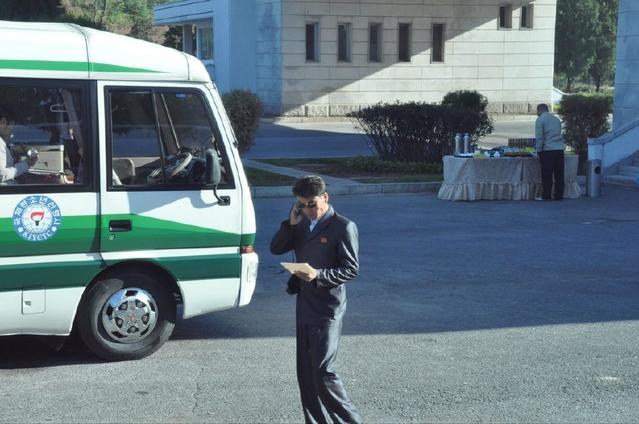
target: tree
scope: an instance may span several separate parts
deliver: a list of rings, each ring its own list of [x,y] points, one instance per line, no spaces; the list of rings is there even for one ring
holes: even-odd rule
[[[51,21],[63,14],[64,10],[60,0],[2,0],[2,6],[0,9],[0,20],[29,21]]]
[[[131,25],[129,35],[133,37],[146,40],[150,40],[153,27],[153,23],[152,8],[155,1],[139,0],[128,0],[122,3],[122,11],[124,15],[129,17]]]
[[[181,26],[171,26],[164,34],[164,40],[162,44],[165,46],[174,48],[182,51],[182,43],[183,31]]]
[[[72,22],[84,26],[129,35],[136,38],[162,43],[167,27],[153,27],[153,7],[174,0],[0,0],[0,19],[8,20]],[[169,41],[176,43],[176,34],[172,34],[173,38]]]
[[[618,0],[596,0],[599,4],[599,16],[597,20],[598,26],[596,34],[593,60],[589,69],[589,73],[596,87],[596,91],[599,93],[602,83],[613,80],[615,64],[615,55],[617,24],[618,6]]]
[[[565,76],[566,80],[565,91],[570,92],[575,79],[588,71],[595,55],[595,45],[599,14],[599,0],[559,0],[557,6],[556,34],[555,43],[555,70]]]

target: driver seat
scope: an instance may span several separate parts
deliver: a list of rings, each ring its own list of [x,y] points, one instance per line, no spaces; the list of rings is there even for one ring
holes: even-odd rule
[[[135,166],[133,160],[129,158],[113,158],[112,163],[113,170],[118,177],[122,184],[127,185],[133,184],[136,175]]]

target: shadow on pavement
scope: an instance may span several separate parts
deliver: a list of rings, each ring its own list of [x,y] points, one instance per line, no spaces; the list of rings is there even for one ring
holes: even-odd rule
[[[91,354],[75,336],[67,337],[11,336],[0,337],[0,370],[25,369],[35,369],[45,367],[65,366],[70,365],[99,363],[104,362]],[[0,371],[1,375],[8,371]]]

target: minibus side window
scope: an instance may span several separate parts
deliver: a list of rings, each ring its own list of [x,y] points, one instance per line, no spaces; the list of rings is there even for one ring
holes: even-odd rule
[[[17,188],[3,188],[7,186],[57,186],[61,187],[88,186],[91,180],[89,173],[88,160],[84,160],[85,153],[90,150],[87,145],[86,110],[86,86],[81,83],[59,83],[43,80],[30,80],[30,83],[6,81],[0,81],[0,190],[23,191]],[[40,190],[35,187],[25,191]]]
[[[222,178],[219,188],[231,188],[233,180],[230,170],[229,161],[224,148],[218,127],[212,123],[213,119],[200,92],[168,89],[155,89],[132,91],[114,89],[110,91],[111,125],[111,157],[110,188],[125,189],[129,187],[147,187],[144,189],[181,188],[199,189],[205,184],[206,152],[212,150],[216,153],[222,169]]]
[[[170,127],[172,131],[162,131],[163,144],[168,153],[172,154],[171,150],[175,146],[179,152],[189,152],[192,157],[188,171],[167,181],[168,184],[179,184],[187,182],[204,184],[205,154],[208,149],[213,149],[217,154],[222,166],[222,176],[221,183],[224,184],[230,181],[228,162],[224,154],[221,137],[217,128],[211,124],[205,103],[201,96],[194,93],[164,92],[157,95],[155,99],[159,102],[157,110],[166,110],[166,120],[162,122],[162,114],[159,112],[160,122],[160,127]]]
[[[111,91],[110,96],[111,118],[111,149],[112,171],[110,175],[112,186],[128,185],[129,186],[155,184],[161,184],[163,179],[150,177],[154,170],[162,167],[162,156],[156,124],[152,95],[151,91],[139,91],[135,92],[123,91]]]

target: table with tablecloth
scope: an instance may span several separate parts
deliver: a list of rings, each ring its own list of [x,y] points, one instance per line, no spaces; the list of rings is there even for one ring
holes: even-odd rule
[[[450,156],[445,156],[443,160],[444,170],[444,180],[438,193],[438,198],[445,200],[464,201],[487,200],[531,200],[542,195],[541,171],[538,157],[469,158]],[[578,198],[581,194],[580,188],[577,182],[578,155],[565,156],[564,179],[565,183],[564,198]]]

